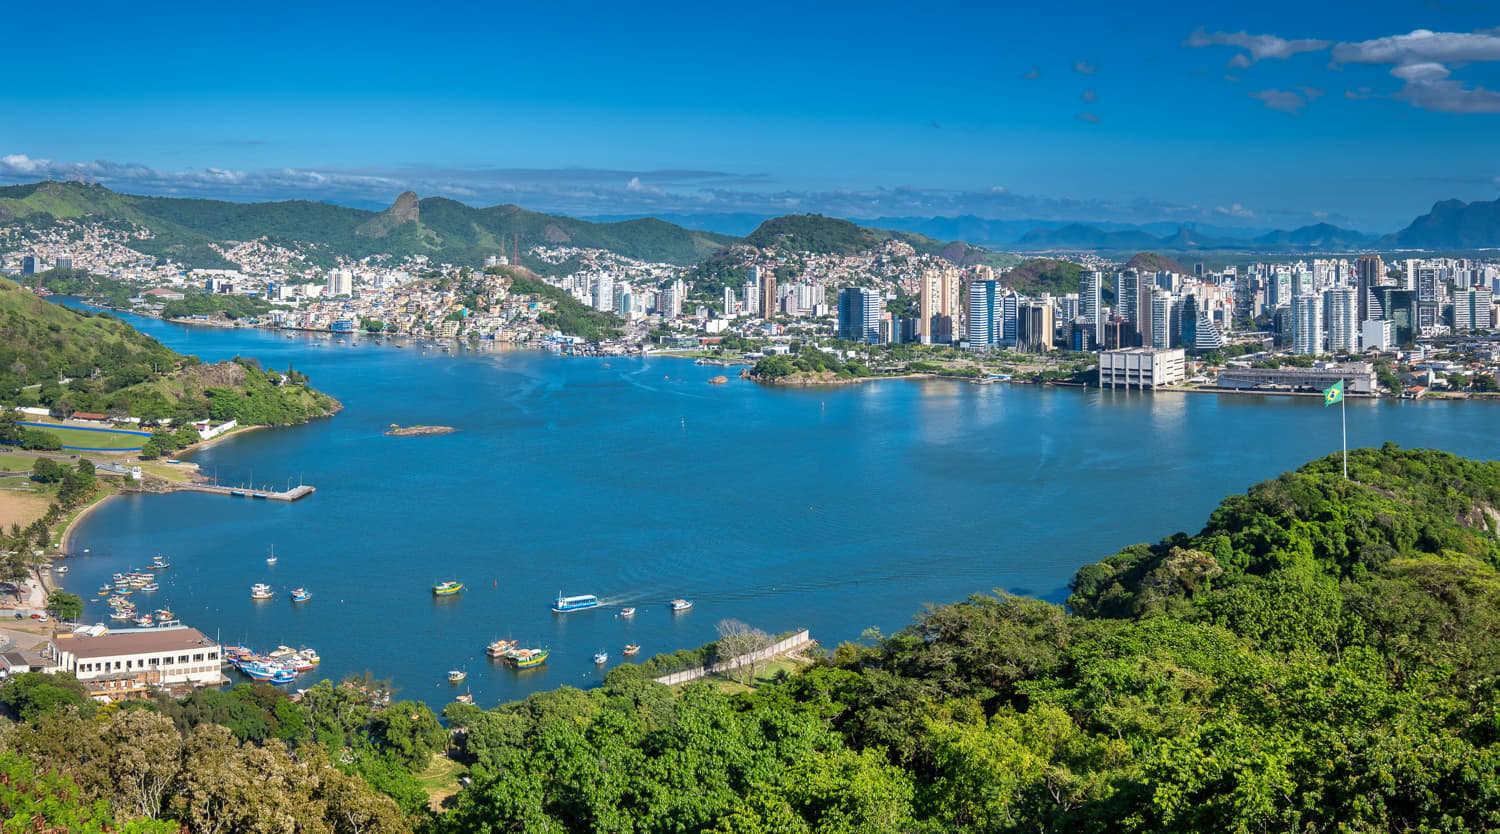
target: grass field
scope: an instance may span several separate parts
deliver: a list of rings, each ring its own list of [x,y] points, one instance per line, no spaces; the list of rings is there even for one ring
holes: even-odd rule
[[[110,450],[122,452],[139,450],[148,438],[139,435],[80,430],[57,426],[49,426],[38,429],[58,438],[63,446]]]
[[[21,472],[30,470],[36,459],[34,455],[23,452],[12,452],[8,453],[0,452],[0,472]]]
[[[431,807],[435,810],[441,809],[443,802],[449,797],[457,793],[461,788],[459,780],[465,773],[465,767],[445,756],[433,756],[428,768],[417,776],[417,780],[429,795]]]

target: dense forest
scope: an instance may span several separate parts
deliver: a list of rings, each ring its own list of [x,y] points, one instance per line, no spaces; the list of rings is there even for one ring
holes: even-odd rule
[[[1500,464],[1390,446],[1350,452],[1348,481],[1332,456],[1224,499],[1200,532],[1129,547],[1078,572],[1067,607],[996,592],[921,611],[903,631],[843,645],[800,671],[746,692],[704,681],[676,690],[650,681],[641,666],[621,665],[595,690],[562,688],[490,709],[456,703],[444,710],[447,730],[420,703],[396,702],[373,680],[317,685],[298,704],[264,686],[96,709],[66,677],[22,676],[0,692],[18,722],[4,732],[0,805],[57,820],[195,831],[654,832],[749,832],[1483,831],[1500,827],[1500,699],[1494,684],[1500,659]],[[429,810],[413,776],[441,749],[473,780],[439,811]]]

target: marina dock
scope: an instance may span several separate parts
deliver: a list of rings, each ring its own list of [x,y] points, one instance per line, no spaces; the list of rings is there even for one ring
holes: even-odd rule
[[[222,495],[289,502],[297,501],[315,492],[315,487],[308,485],[299,485],[284,491],[272,491],[261,488],[230,487],[202,484],[182,484],[176,486],[174,491],[190,491]]]

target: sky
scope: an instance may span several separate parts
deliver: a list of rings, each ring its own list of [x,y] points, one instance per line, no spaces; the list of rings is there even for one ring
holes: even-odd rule
[[[1494,200],[1500,190],[1500,3],[1444,0],[1425,2],[1036,3],[924,2],[601,3],[411,2],[81,3],[24,3],[6,9],[6,71],[0,80],[0,185],[80,176],[123,192],[240,200],[307,199],[370,207],[388,204],[404,189],[480,205],[506,203],[574,216],[816,212],[855,219],[973,215],[990,219],[1189,223],[1271,229],[1325,222],[1372,232],[1395,231],[1442,199]]]

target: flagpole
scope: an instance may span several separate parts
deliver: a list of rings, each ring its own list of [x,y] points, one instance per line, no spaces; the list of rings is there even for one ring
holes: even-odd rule
[[[1347,426],[1346,411],[1345,401],[1347,396],[1347,386],[1341,377],[1340,405],[1341,407],[1341,418],[1343,438],[1343,474],[1346,481],[1348,480]]]

